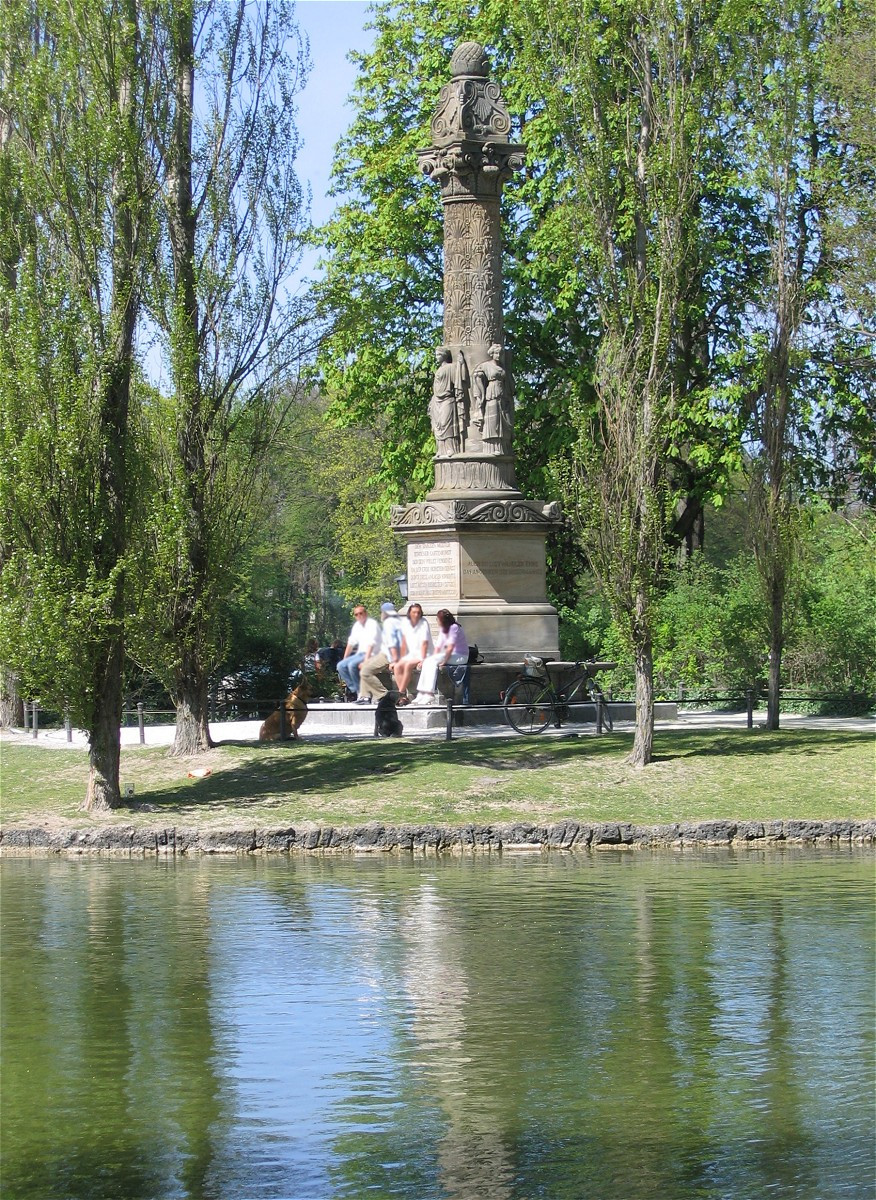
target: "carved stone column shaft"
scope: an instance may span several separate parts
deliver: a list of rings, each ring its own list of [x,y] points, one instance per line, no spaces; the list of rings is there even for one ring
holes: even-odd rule
[[[501,241],[498,199],[445,203],[444,236],[444,339],[449,348],[475,350],[478,361],[482,360],[490,344],[502,342],[503,331],[501,295],[502,289]]]
[[[517,495],[510,432],[514,413],[511,373],[493,388],[502,394],[501,414],[495,408],[495,395],[491,393],[492,413],[486,418],[483,410],[483,387],[475,381],[477,368],[487,360],[491,346],[503,346],[503,304],[500,200],[503,185],[524,162],[523,147],[509,143],[511,121],[496,83],[488,79],[488,63],[482,47],[469,41],[458,46],[451,61],[452,80],[442,88],[432,124],[433,146],[418,152],[421,170],[440,186],[444,211],[444,343],[451,353],[458,406],[458,444],[439,446],[435,461],[436,472],[434,497],[473,492]],[[491,460],[480,466],[479,459]]]

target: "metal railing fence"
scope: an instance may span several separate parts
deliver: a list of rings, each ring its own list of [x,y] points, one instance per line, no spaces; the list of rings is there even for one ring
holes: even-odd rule
[[[747,728],[753,728],[755,711],[765,702],[765,695],[761,689],[750,688],[739,691],[718,692],[712,689],[689,689],[682,683],[676,689],[676,704],[712,706],[718,704],[736,711],[745,711]],[[285,699],[237,696],[232,704],[212,706],[210,719],[216,721],[232,719],[247,720],[263,719],[275,712],[279,711],[281,739],[287,735]],[[779,704],[813,703],[831,707],[851,707],[860,712],[873,711],[876,701],[865,693],[854,692],[806,694],[790,690],[783,690]],[[176,717],[175,710],[149,708],[139,701],[135,707],[123,708],[122,727],[138,726],[140,744],[145,744],[147,726],[151,724],[174,724]],[[425,711],[438,709],[446,712],[445,739],[451,741],[454,722],[460,724],[467,709],[481,713],[493,711],[504,715],[504,704],[456,704],[453,699],[442,703],[423,707]],[[35,740],[38,736],[41,714],[56,721],[59,716],[55,710],[43,709],[37,699],[23,702],[25,731],[30,731]],[[565,708],[574,709],[596,706],[597,733],[602,733],[602,701],[588,698],[570,703],[562,699]],[[615,694],[608,687],[605,692],[605,703],[633,703],[635,697]],[[65,712],[63,718],[67,741],[72,743],[72,726],[69,713]],[[161,722],[155,718],[168,718]]]

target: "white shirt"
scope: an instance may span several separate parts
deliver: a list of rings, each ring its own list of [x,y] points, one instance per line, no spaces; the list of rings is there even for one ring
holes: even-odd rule
[[[348,645],[351,653],[361,652],[366,654],[369,650],[374,654],[380,649],[382,638],[380,626],[376,620],[368,617],[364,623],[356,621],[351,630],[348,639]]]
[[[404,619],[402,623],[402,631],[409,655],[414,656],[418,659],[422,656],[422,645],[425,640],[427,644],[425,654],[433,653],[433,642],[431,630],[427,619],[423,616],[414,627],[408,618]]]

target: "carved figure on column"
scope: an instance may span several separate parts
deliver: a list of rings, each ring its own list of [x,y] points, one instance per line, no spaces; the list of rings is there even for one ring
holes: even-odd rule
[[[436,358],[438,366],[433,379],[433,388],[428,410],[439,455],[453,455],[465,450],[470,388],[468,370],[464,354],[459,350],[455,365],[452,354],[446,346],[436,348]]]
[[[436,360],[438,364],[434,377],[432,395],[429,406],[429,414],[439,454],[457,454],[462,448],[461,433],[451,352],[444,346],[436,348]]]
[[[488,350],[489,357],[475,368],[473,374],[474,418],[473,423],[480,433],[486,454],[510,454],[513,430],[513,383],[510,371],[501,365],[502,346],[493,343]]]

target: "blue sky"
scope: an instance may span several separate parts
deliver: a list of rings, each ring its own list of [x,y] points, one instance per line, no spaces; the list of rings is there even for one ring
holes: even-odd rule
[[[354,85],[355,69],[347,60],[348,51],[369,49],[373,34],[364,30],[370,4],[359,0],[298,0],[296,9],[299,26],[309,35],[313,66],[308,84],[299,98],[298,130],[305,142],[297,159],[299,178],[313,188],[312,221],[322,223],[330,214],[334,203],[327,196],[333,148],[352,120],[352,110],[345,104]]]
[[[371,4],[365,0],[297,0],[296,13],[299,25],[308,34],[311,49],[312,69],[308,83],[298,99],[297,127],[304,141],[297,160],[298,175],[304,185],[310,184],[312,192],[311,220],[317,224],[327,221],[336,202],[327,195],[334,146],[352,121],[352,110],[346,103],[354,85],[355,69],[347,60],[348,51],[369,49],[374,35],[364,30]],[[157,386],[167,386],[167,371],[156,342],[145,348],[146,373]],[[319,252],[307,249],[291,285],[294,291],[306,278],[315,276]]]

